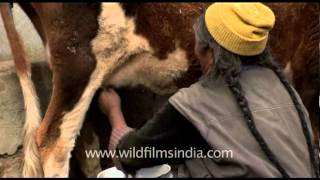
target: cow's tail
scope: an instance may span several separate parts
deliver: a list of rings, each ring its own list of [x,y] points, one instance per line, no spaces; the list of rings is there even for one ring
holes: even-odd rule
[[[23,177],[43,177],[43,172],[38,149],[35,141],[36,131],[40,124],[41,118],[38,98],[35,90],[34,85],[31,79],[31,74],[28,68],[25,54],[23,44],[15,27],[13,18],[10,6],[8,3],[0,3],[0,9],[2,18],[9,42],[14,60],[14,62],[19,80],[21,86],[24,99],[25,115],[25,121],[23,131],[24,141],[23,139],[24,158],[24,162],[23,169],[22,173]]]

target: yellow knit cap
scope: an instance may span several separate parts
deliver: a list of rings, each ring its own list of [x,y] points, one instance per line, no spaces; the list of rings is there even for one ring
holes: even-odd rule
[[[226,49],[236,54],[247,56],[251,56],[259,54],[265,49],[267,43],[269,31],[273,28],[275,21],[275,16],[272,10],[266,6],[261,3],[214,3],[208,7],[205,13],[205,21],[208,31],[217,42],[220,45]]]

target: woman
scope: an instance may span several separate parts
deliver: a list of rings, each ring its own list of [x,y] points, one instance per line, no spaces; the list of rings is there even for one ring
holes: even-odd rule
[[[210,150],[232,150],[233,158],[124,158],[114,159],[117,167],[128,172],[133,172],[140,168],[148,167],[165,163],[179,164],[175,176],[180,177],[313,177],[318,176],[318,168],[312,142],[312,133],[307,113],[298,95],[288,82],[280,69],[271,57],[270,52],[266,46],[269,32],[273,27],[276,18],[270,8],[260,3],[213,3],[198,19],[194,26],[196,43],[195,52],[200,62],[203,74],[199,81],[187,88],[183,88],[170,98],[168,103],[150,120],[141,129],[135,130],[127,127],[121,111],[120,99],[114,90],[108,89],[101,94],[99,100],[101,109],[108,115],[113,129],[109,146],[111,150],[127,150],[133,147],[137,149],[141,147],[153,147],[158,150],[182,149],[186,150],[192,147],[208,152]]]

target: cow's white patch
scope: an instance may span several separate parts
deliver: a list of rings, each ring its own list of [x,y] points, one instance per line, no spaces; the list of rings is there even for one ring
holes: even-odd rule
[[[102,7],[102,11],[99,17],[99,31],[97,35],[91,42],[93,52],[96,58],[97,62],[96,68],[91,75],[90,79],[79,101],[71,111],[66,113],[62,119],[62,123],[60,126],[60,136],[52,149],[48,149],[50,153],[43,165],[44,171],[46,177],[67,177],[69,172],[69,161],[72,149],[74,148],[76,138],[82,126],[86,112],[97,89],[101,86],[103,81],[108,83],[113,75],[118,71],[111,82],[116,85],[131,85],[142,84],[158,92],[164,92],[158,89],[166,88],[171,91],[172,80],[178,76],[183,72],[187,70],[187,61],[184,51],[178,48],[176,51],[169,55],[167,60],[161,61],[152,56],[153,52],[148,42],[145,38],[134,33],[135,28],[134,23],[134,19],[125,17],[124,11],[118,3],[103,3]],[[132,75],[132,78],[125,78]],[[143,72],[140,68],[144,68]]]
[[[22,173],[23,177],[38,177],[43,175],[42,171],[39,154],[35,140],[36,135],[36,131],[40,124],[41,120],[41,115],[39,105],[38,97],[37,97],[33,83],[29,75],[25,74],[21,74],[23,75],[19,75],[19,79],[21,86],[24,99],[25,113],[25,121],[23,129],[24,138],[23,142],[24,150],[24,164]]]

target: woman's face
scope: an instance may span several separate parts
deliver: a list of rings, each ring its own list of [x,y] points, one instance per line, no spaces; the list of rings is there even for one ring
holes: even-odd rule
[[[197,58],[199,61],[203,74],[209,73],[208,72],[210,68],[213,61],[213,50],[209,47],[207,47],[200,43],[196,35],[195,38],[195,46],[194,48],[195,54],[197,57]]]

